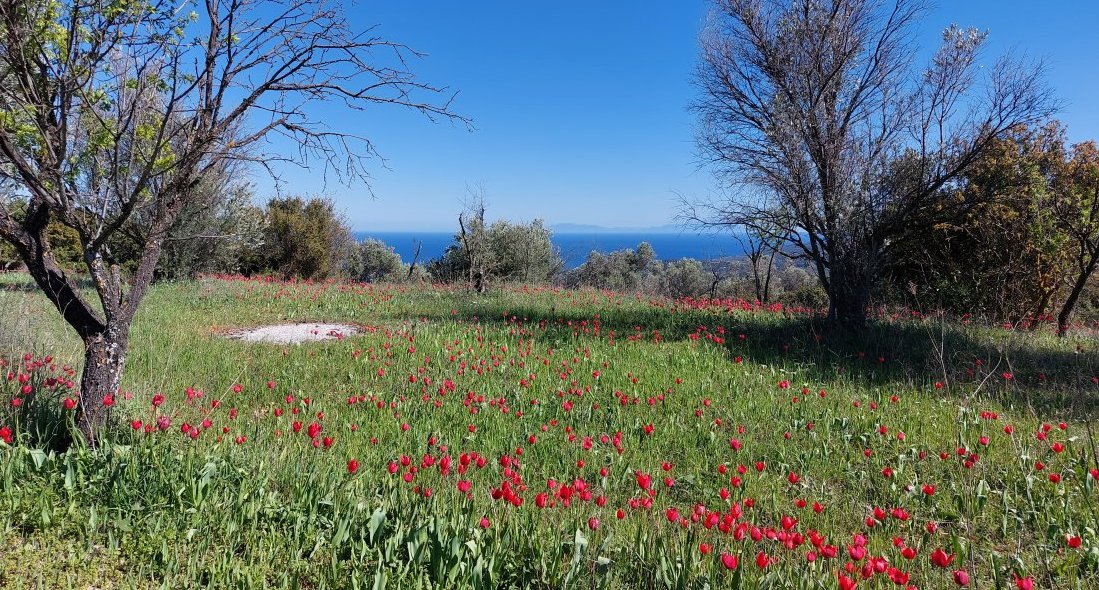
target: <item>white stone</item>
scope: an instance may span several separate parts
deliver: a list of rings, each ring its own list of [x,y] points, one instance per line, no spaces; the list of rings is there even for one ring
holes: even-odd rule
[[[234,330],[225,334],[226,338],[236,339],[248,342],[279,344],[296,344],[309,341],[316,341],[341,338],[356,334],[360,330],[355,326],[347,324],[329,323],[296,323],[294,324],[281,324]]]

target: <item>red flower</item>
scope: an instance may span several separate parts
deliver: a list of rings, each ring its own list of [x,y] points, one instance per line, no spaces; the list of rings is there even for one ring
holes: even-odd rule
[[[737,569],[738,565],[738,557],[725,552],[721,554],[721,561],[723,566],[728,570],[732,571]]]
[[[71,398],[66,398],[63,402],[63,406],[65,410],[71,410],[75,408],[77,401]]]
[[[355,474],[358,470],[360,465],[358,461],[352,458],[348,462],[347,469],[350,474]]]
[[[761,551],[755,556],[755,562],[757,566],[761,569],[766,568],[772,561],[766,554],[765,552]]]
[[[679,520],[680,516],[677,509],[673,507],[666,509],[666,518],[669,522],[673,523]]]
[[[951,565],[956,556],[953,554],[947,554],[941,547],[932,552],[930,559],[931,563],[938,567],[945,569]]]
[[[953,572],[953,578],[955,583],[959,586],[963,587],[968,586],[969,582],[969,578],[968,573],[964,570],[959,569]]]

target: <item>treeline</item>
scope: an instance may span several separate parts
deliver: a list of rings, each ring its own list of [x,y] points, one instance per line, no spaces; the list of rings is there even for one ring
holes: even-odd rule
[[[460,215],[453,241],[440,258],[405,264],[391,246],[370,238],[358,243],[330,199],[287,197],[256,206],[252,186],[215,178],[201,185],[202,197],[192,200],[165,242],[156,275],[158,279],[185,279],[205,273],[266,274],[320,280],[334,278],[356,281],[462,283],[479,292],[503,283],[552,284],[677,297],[730,297],[818,308],[827,306],[830,300],[812,260],[790,243],[799,237],[759,218],[739,225],[731,236],[741,241],[744,256],[729,259],[660,261],[649,244],[609,253],[591,252],[582,265],[568,270],[541,219],[524,224],[505,220],[486,222],[483,203],[469,207]],[[910,229],[891,242],[870,296],[872,304],[976,316],[988,321],[1030,325],[1044,321],[1067,327],[1078,312],[1087,320],[1099,315],[1099,290],[1092,279],[1099,262],[1099,149],[1092,141],[1069,146],[1062,126],[1052,123],[1040,128],[1017,127],[992,143],[940,197],[935,223],[911,222]],[[112,238],[106,252],[124,271],[136,265],[144,239],[140,218]],[[83,268],[78,235],[63,224],[48,226],[54,253],[62,265],[78,271]],[[0,242],[0,268],[14,268],[19,259],[9,245]]]
[[[818,307],[826,302],[825,295],[806,268],[774,256],[754,263],[749,257],[702,261],[693,259],[661,261],[649,243],[609,253],[591,252],[581,266],[568,270],[547,226],[539,219],[525,224],[502,220],[486,223],[481,205],[464,212],[451,244],[439,258],[406,264],[390,245],[372,238],[358,242],[330,199],[290,197],[272,199],[264,206],[255,205],[253,191],[250,185],[232,184],[222,190],[213,190],[187,213],[166,241],[156,274],[158,280],[188,279],[204,274],[268,275],[315,280],[338,279],[364,282],[409,282],[462,283],[481,291],[507,283],[550,284],[675,297],[728,297]],[[75,273],[82,270],[79,238],[63,225],[53,224],[49,230],[54,233],[55,253],[64,266]],[[123,269],[132,269],[138,260],[137,240],[117,240],[108,251]],[[7,244],[0,244],[0,265],[14,269],[18,259]]]

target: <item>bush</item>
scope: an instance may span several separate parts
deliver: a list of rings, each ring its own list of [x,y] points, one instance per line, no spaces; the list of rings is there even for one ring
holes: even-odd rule
[[[662,265],[657,261],[653,247],[644,241],[635,249],[627,249],[615,251],[605,255],[594,251],[590,253],[584,264],[566,274],[564,278],[565,285],[572,288],[587,287],[617,291],[640,291],[655,293],[661,289]]]
[[[333,202],[329,199],[314,198],[307,201],[299,197],[272,199],[267,206],[268,244],[263,262],[264,268],[288,278],[295,277],[307,279],[325,279],[345,274],[349,268],[354,246],[350,231],[336,213]]]
[[[803,308],[815,310],[823,309],[828,306],[828,296],[826,291],[818,284],[813,283],[796,289],[786,290],[779,294],[776,300],[779,303],[788,308]]]
[[[534,220],[528,224],[514,223],[504,220],[498,221],[485,228],[479,217],[467,222],[466,235],[464,240],[460,233],[455,235],[453,244],[447,248],[442,257],[429,262],[427,266],[428,273],[436,280],[442,282],[453,282],[468,279],[470,274],[470,257],[467,248],[473,249],[479,272],[484,274],[484,280],[515,281],[533,284],[549,282],[557,276],[564,264],[557,249],[552,242],[551,233],[541,220]]]
[[[363,282],[372,282],[383,281],[394,282],[402,280],[407,276],[407,266],[403,264],[400,257],[393,248],[381,241],[373,238],[368,238],[357,245],[349,267],[349,275],[352,279]]]
[[[563,263],[551,239],[551,232],[546,228],[541,220],[537,219],[528,224],[514,224],[507,221],[497,221],[488,229],[487,236],[489,249],[493,263],[491,267],[491,275],[504,281],[520,281],[526,283],[543,283],[552,280],[562,268]]]
[[[157,279],[188,279],[204,273],[235,273],[254,268],[261,253],[267,228],[263,209],[254,205],[252,186],[245,184],[210,186],[207,190],[209,196],[201,202],[189,202],[185,207],[178,223],[165,241],[157,269]]]
[[[709,294],[713,281],[713,275],[707,272],[698,260],[687,258],[664,264],[661,286],[661,294],[674,298],[685,297],[696,297]]]

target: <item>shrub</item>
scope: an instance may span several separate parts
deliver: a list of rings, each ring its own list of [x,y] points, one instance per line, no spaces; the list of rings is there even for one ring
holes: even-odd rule
[[[163,279],[188,279],[203,273],[238,273],[255,266],[264,242],[267,228],[263,210],[252,203],[253,191],[250,185],[237,183],[226,185],[219,184],[206,187],[208,197],[202,201],[188,202],[178,223],[165,241],[157,269],[157,277]]]
[[[527,224],[499,220],[484,229],[481,217],[475,216],[466,223],[466,234],[464,240],[461,233],[455,235],[454,242],[441,257],[428,263],[427,270],[434,279],[441,282],[453,282],[469,278],[471,260],[469,249],[473,249],[478,273],[483,274],[483,280],[514,281],[535,284],[549,282],[557,276],[564,264],[557,249],[552,242],[550,231],[539,218]]]
[[[357,245],[350,262],[348,275],[353,279],[364,282],[388,281],[393,282],[404,279],[407,274],[407,267],[403,265],[400,257],[393,248],[381,241],[373,238],[368,238]]]
[[[264,265],[266,269],[286,277],[297,277],[307,279],[325,279],[346,273],[352,253],[353,243],[349,230],[337,214],[332,200],[323,198],[314,198],[307,201],[299,197],[273,198],[267,205],[268,246],[265,250]]]
[[[657,261],[653,247],[644,241],[635,249],[624,249],[605,254],[593,251],[581,266],[568,272],[564,278],[565,285],[571,287],[590,287],[618,291],[641,291],[653,293],[660,289],[660,276],[663,270],[662,265]]]

